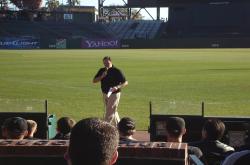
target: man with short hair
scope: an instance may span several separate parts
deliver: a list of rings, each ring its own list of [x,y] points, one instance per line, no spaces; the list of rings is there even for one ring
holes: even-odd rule
[[[61,117],[57,122],[57,133],[55,137],[53,139],[69,140],[70,136],[71,130],[75,124],[75,122],[72,118],[68,117]]]
[[[22,140],[27,135],[28,131],[28,125],[26,120],[20,117],[12,117],[5,120],[2,126],[2,135],[4,139],[11,139]]]
[[[179,117],[168,117],[166,123],[166,128],[167,142],[173,142],[182,143],[182,140],[183,136],[186,132],[185,124],[185,120],[183,118]],[[188,154],[192,154],[197,156],[197,157],[203,161],[203,154],[202,152],[198,147],[188,146]]]
[[[35,136],[34,135],[37,131],[37,125],[36,121],[32,120],[27,120],[28,128],[28,132],[26,137],[24,138],[28,139],[32,140],[33,139],[37,139],[33,137]]]
[[[136,122],[132,119],[128,117],[123,117],[118,124],[118,128],[120,140],[120,143],[124,143],[129,142],[137,141],[137,140],[133,138],[133,136],[136,131],[135,126],[136,128],[135,123]]]
[[[68,165],[84,165],[82,164],[91,165],[111,165],[115,163],[118,157],[118,153],[117,149],[119,140],[119,136],[118,132],[116,128],[110,124],[106,122],[96,118],[88,118],[79,121],[73,128],[71,132],[69,146],[68,151],[66,154]]]
[[[101,88],[103,95],[103,99],[105,107],[105,121],[109,122],[117,126],[120,120],[117,110],[120,98],[121,88],[122,88],[128,85],[128,82],[120,69],[117,68],[113,65],[110,57],[107,56],[103,58],[103,61],[104,67],[99,69],[99,70],[96,74],[93,79],[93,83],[101,82]]]

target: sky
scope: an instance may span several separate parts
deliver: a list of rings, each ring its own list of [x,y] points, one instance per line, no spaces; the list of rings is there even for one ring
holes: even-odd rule
[[[94,7],[98,8],[98,0],[80,0],[80,5],[83,6],[96,6]],[[123,0],[109,0],[105,0],[104,3],[105,6],[114,5],[124,5],[124,3]],[[166,19],[168,15],[168,9],[166,8],[161,8],[160,13],[162,19],[166,20]],[[152,8],[147,8],[148,12],[154,17],[155,20],[156,18],[156,9]],[[151,18],[143,8],[140,12],[144,17],[144,19],[147,19],[152,20]],[[66,1],[67,0],[59,0],[60,3],[64,3],[65,5]],[[43,5],[45,2],[45,0],[43,0]],[[126,3],[127,1],[128,0],[124,0]]]

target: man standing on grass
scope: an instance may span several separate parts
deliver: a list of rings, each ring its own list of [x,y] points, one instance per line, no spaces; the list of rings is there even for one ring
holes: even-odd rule
[[[99,69],[93,80],[93,83],[101,82],[101,89],[103,94],[103,98],[105,109],[105,121],[106,121],[115,125],[116,127],[120,119],[117,110],[118,105],[119,103],[121,92],[121,88],[125,87],[128,83],[125,77],[121,71],[113,65],[110,57],[107,56],[103,58],[103,61],[104,67]]]

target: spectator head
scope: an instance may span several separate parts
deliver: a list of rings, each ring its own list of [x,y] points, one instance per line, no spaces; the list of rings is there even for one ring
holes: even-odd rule
[[[36,133],[37,129],[37,123],[33,120],[27,120],[28,128],[28,132],[27,137],[34,137],[32,136]]]
[[[135,121],[128,117],[123,117],[125,118],[122,118],[118,124],[118,129],[120,134],[124,136],[130,136],[134,134],[136,130],[135,129]]]
[[[22,139],[27,135],[28,131],[28,125],[26,120],[20,117],[12,117],[5,120],[2,126],[2,132],[3,138],[8,139],[17,139],[21,140]]]
[[[73,128],[71,132],[69,147],[68,152],[68,158],[67,162],[71,165],[80,165],[84,164],[95,165],[109,165],[114,164],[118,156],[117,148],[119,140],[119,136],[118,132],[116,128],[110,124],[106,122],[96,118],[88,118],[79,121]]]
[[[202,137],[203,139],[212,140],[220,140],[223,136],[225,131],[225,127],[224,123],[221,120],[214,118],[210,119],[208,119],[205,123],[202,130]]]
[[[65,135],[70,133],[71,131],[71,130],[75,124],[75,121],[72,119],[68,117],[64,117],[60,118],[57,122],[57,130],[58,132],[63,134]]]
[[[167,138],[170,139],[170,138],[172,139],[176,139],[181,137],[186,133],[185,122],[183,118],[179,117],[169,117],[166,122],[166,126]]]

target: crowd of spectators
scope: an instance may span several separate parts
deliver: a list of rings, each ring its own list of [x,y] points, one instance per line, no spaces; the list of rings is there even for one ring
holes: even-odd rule
[[[116,162],[118,155],[117,150],[118,144],[125,143],[135,142],[138,140],[133,137],[136,131],[135,121],[129,117],[125,117],[121,119],[117,126],[117,128],[109,123],[97,118],[91,118],[83,119],[76,123],[75,120],[69,117],[62,117],[57,122],[57,133],[53,140],[59,139],[64,140],[70,140],[68,151],[65,154],[65,158],[69,165],[79,165],[83,162],[95,165],[108,165],[113,164]],[[236,150],[231,146],[222,142],[221,139],[225,132],[225,125],[221,120],[214,118],[210,118],[205,121],[201,131],[202,139],[199,141],[188,143],[188,154],[194,155],[202,161],[206,165],[243,165],[242,162],[249,162],[250,158],[250,146],[249,143]],[[12,117],[7,119],[3,122],[1,134],[3,139],[11,139],[20,140],[25,139],[32,140],[37,139],[35,136],[38,126],[35,120],[27,120],[21,117]],[[183,143],[183,137],[187,131],[185,121],[182,117],[170,117],[166,119],[166,142],[170,142]]]

